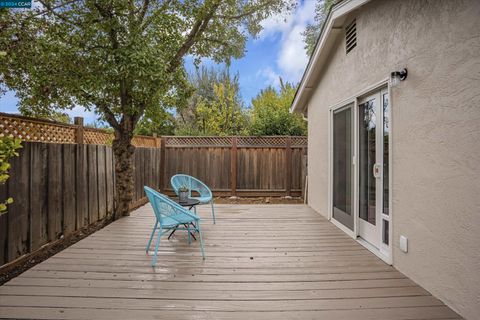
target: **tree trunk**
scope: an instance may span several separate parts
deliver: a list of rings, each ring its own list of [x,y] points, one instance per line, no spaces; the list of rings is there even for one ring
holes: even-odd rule
[[[131,142],[133,137],[133,132],[117,131],[116,129],[115,134],[115,139],[113,140],[112,147],[115,159],[115,204],[115,219],[118,219],[124,216],[129,216],[129,207],[133,198],[134,185],[133,172],[134,168],[133,163],[133,157],[135,149]]]

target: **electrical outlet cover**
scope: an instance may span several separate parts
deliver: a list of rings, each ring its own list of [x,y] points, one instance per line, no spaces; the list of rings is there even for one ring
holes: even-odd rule
[[[408,240],[405,236],[401,235],[403,236],[400,236],[400,248],[404,253],[408,252]]]

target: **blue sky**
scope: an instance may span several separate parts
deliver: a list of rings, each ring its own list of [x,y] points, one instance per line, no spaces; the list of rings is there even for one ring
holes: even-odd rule
[[[280,76],[285,81],[296,83],[300,80],[308,60],[304,47],[303,39],[301,35],[307,24],[313,21],[316,0],[303,0],[292,13],[268,18],[262,24],[264,28],[257,39],[248,39],[245,56],[241,59],[232,61],[230,68],[232,74],[239,73],[239,77],[241,94],[246,106],[250,106],[250,101],[258,94],[260,90],[270,85],[278,87]],[[17,113],[17,99],[13,92],[8,92],[0,98],[0,112]],[[93,112],[86,112],[81,106],[67,112],[72,116],[83,116],[87,124],[95,121],[97,117]],[[215,65],[210,59],[204,59],[202,64],[209,67]],[[187,69],[194,69],[188,56],[186,60]]]

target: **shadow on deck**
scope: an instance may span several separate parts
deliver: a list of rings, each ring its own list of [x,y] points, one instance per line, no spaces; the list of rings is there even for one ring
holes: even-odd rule
[[[212,225],[208,207],[201,207],[200,214],[204,219],[202,225],[205,240],[206,260],[202,261],[198,241],[188,246],[185,232],[179,232],[169,241],[162,237],[157,268],[150,267],[150,256],[145,255],[144,250],[154,219],[150,206],[145,205],[130,216],[110,225],[42,263],[0,287],[0,318],[73,319],[350,319],[373,319],[377,320],[400,319],[461,319],[458,315],[409,279],[373,255],[305,205],[217,205],[217,225]]]

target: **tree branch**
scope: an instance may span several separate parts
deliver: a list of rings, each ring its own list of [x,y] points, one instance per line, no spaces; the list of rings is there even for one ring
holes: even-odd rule
[[[139,14],[138,22],[139,24],[143,23],[143,21],[148,10],[150,2],[150,0],[144,0],[143,3],[143,5]]]
[[[89,99],[87,100],[93,101],[100,111],[104,114],[105,118],[106,121],[115,129],[120,130],[120,125],[115,117],[114,113],[107,107],[106,103],[103,103],[99,101],[92,95],[83,89],[80,89],[84,95]]]
[[[56,6],[51,8],[51,10],[54,10],[68,5],[79,1],[84,1],[82,0],[73,0]],[[42,15],[47,13],[51,11],[47,8],[47,10],[36,13],[28,17],[30,18]]]
[[[114,129],[119,130],[121,129],[120,125],[115,117],[114,113],[105,105],[101,104],[97,104],[97,106],[104,115],[105,117],[105,119]]]
[[[272,4],[276,2],[275,0],[269,0],[263,4],[253,8],[253,9],[246,11],[240,14],[231,16],[223,15],[216,15],[215,18],[223,19],[228,20],[238,20],[242,19],[259,11],[268,7]]]
[[[206,37],[202,37],[204,38],[199,39],[208,42],[210,42],[214,43],[227,47],[236,47],[236,45],[234,43],[230,43],[225,41],[220,41],[222,40]]]
[[[203,34],[207,27],[209,22],[213,17],[215,12],[219,6],[221,2],[217,1],[212,7],[208,13],[206,14],[204,18],[196,21],[186,38],[184,42],[177,52],[174,57],[170,62],[169,66],[167,70],[168,73],[172,73],[180,64],[182,58],[187,54],[190,49],[195,43],[196,39],[202,34]]]
[[[54,10],[60,8],[61,6],[68,5],[66,4],[57,6],[52,8],[48,3],[42,0],[39,0],[39,1],[47,10],[44,11],[43,14],[47,13],[51,13],[52,14],[63,21],[77,27],[81,26],[80,25],[70,20],[64,16]],[[71,1],[68,3],[72,3],[76,1]]]

